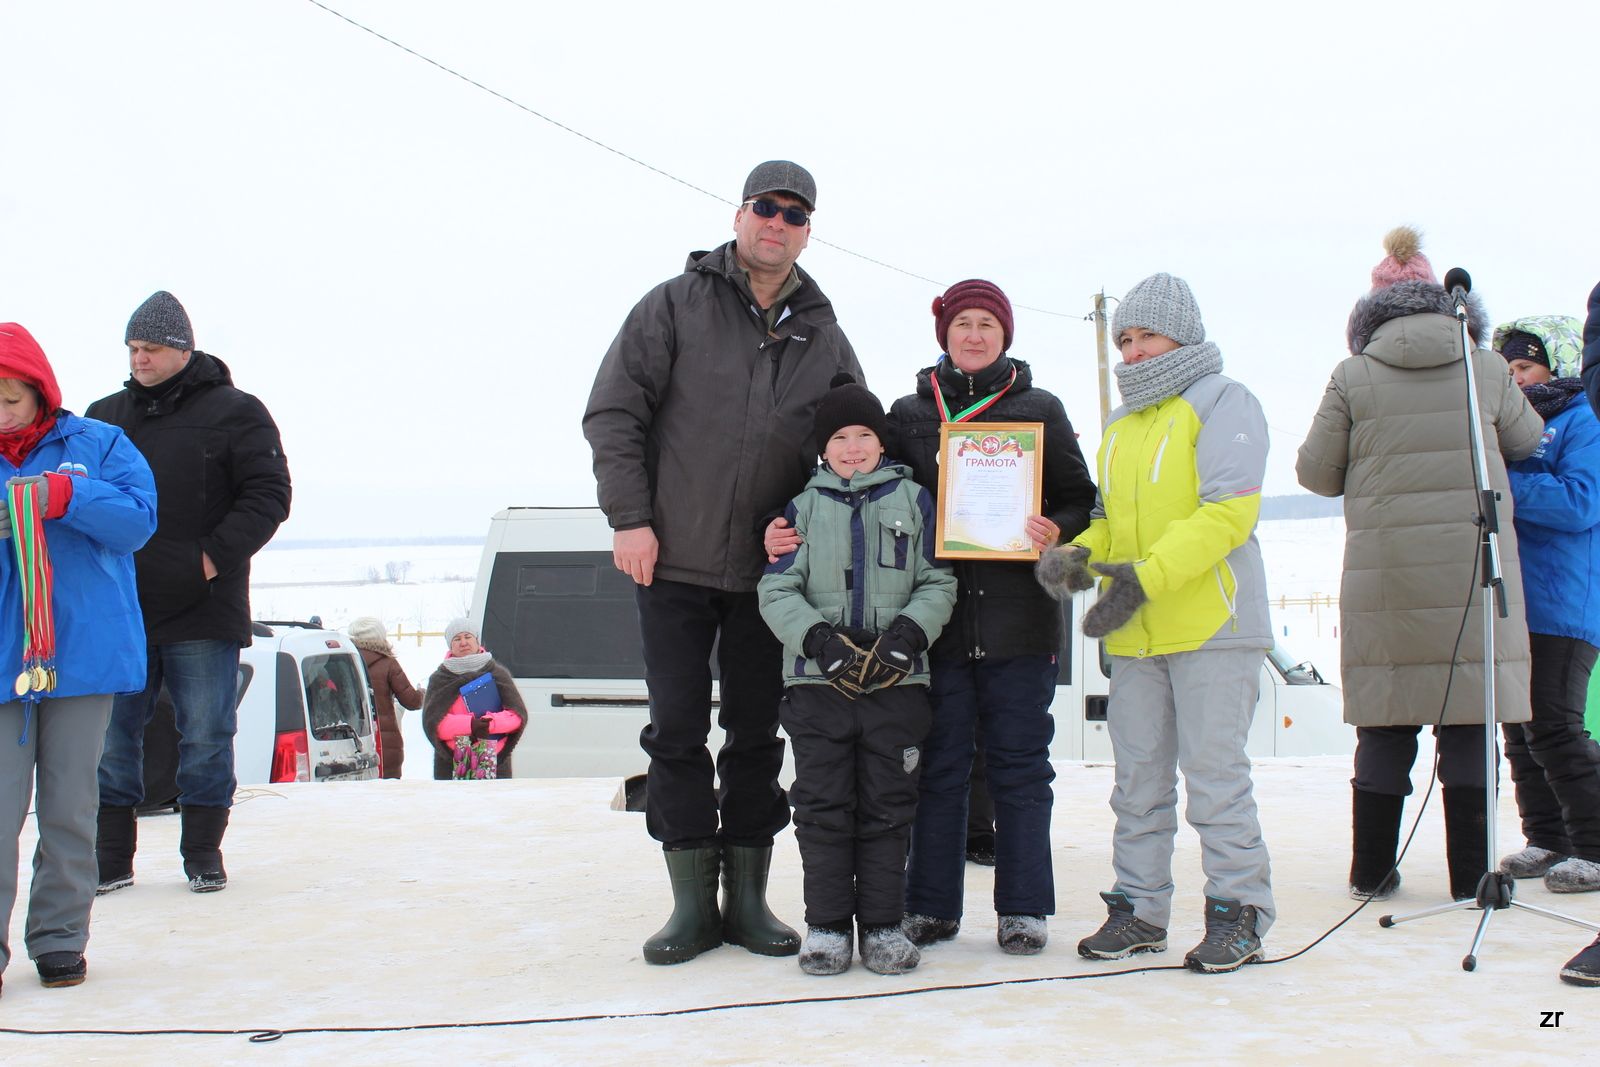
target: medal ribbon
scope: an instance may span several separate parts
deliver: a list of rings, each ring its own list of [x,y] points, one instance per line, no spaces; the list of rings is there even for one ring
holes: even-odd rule
[[[991,407],[1014,385],[1018,373],[1017,368],[1013,367],[1010,379],[1001,389],[986,398],[975,403],[956,414],[952,415],[935,374],[932,382],[937,407],[941,416],[941,420],[946,423],[958,423],[968,421]]]
[[[55,688],[55,637],[53,617],[53,570],[45,538],[37,482],[19,482],[8,487],[9,520],[16,552],[25,632],[22,671],[16,680],[16,694],[31,702],[38,702],[44,693]]]

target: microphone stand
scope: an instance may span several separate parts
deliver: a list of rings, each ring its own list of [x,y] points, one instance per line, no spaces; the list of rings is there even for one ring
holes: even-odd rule
[[[1386,929],[1405,922],[1463,909],[1482,908],[1482,913],[1467,955],[1462,959],[1462,969],[1469,972],[1476,970],[1477,954],[1485,938],[1491,917],[1498,910],[1516,908],[1599,933],[1600,926],[1553,910],[1515,900],[1515,878],[1498,870],[1496,831],[1498,761],[1495,686],[1495,617],[1506,618],[1507,612],[1498,545],[1498,494],[1489,483],[1466,302],[1467,285],[1455,285],[1451,292],[1459,325],[1467,386],[1469,432],[1479,509],[1473,520],[1478,527],[1483,618],[1484,749],[1486,781],[1486,869],[1477,886],[1476,896],[1406,914],[1381,916],[1378,924]],[[1456,270],[1445,276],[1449,283]]]

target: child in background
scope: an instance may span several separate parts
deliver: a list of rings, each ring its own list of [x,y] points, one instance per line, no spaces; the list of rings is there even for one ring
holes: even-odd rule
[[[824,462],[784,515],[802,539],[797,551],[771,562],[759,584],[760,613],[784,646],[786,691],[779,717],[794,749],[796,777],[791,796],[803,868],[807,925],[798,964],[808,974],[837,974],[850,967],[852,922],[858,927],[863,964],[878,974],[903,973],[917,966],[921,954],[902,932],[907,845],[918,794],[921,746],[931,722],[925,652],[950,617],[956,594],[956,578],[933,559],[933,501],[911,478],[911,470],[884,457],[885,414],[877,398],[847,375],[838,375],[816,411],[815,439]]]
[[[465,616],[451,621],[444,632],[450,652],[428,681],[423,707],[425,733],[435,748],[434,775],[435,780],[511,778],[510,756],[526,725],[528,712],[512,677],[480,644],[476,628]],[[497,708],[478,715],[473,709],[480,706]],[[487,695],[488,704],[479,704]]]

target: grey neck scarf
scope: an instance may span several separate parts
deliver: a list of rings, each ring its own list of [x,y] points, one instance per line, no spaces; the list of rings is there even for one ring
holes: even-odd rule
[[[458,674],[466,674],[481,670],[488,665],[492,657],[490,653],[486,650],[479,653],[458,657],[451,656],[442,661],[442,665],[451,672]]]
[[[1114,368],[1119,391],[1125,406],[1132,411],[1138,411],[1180,394],[1198,379],[1208,374],[1221,372],[1223,363],[1220,351],[1212,341],[1180,347],[1160,356],[1136,364],[1118,363]]]

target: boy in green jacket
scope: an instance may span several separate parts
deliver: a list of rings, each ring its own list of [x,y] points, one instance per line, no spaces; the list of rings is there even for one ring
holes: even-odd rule
[[[877,397],[842,373],[817,408],[814,437],[823,462],[784,516],[802,538],[798,549],[769,564],[759,584],[760,611],[783,646],[786,688],[779,718],[793,745],[797,778],[790,793],[803,866],[807,929],[799,955],[800,968],[810,974],[837,974],[850,967],[852,924],[858,925],[862,963],[877,974],[900,974],[917,966],[921,955],[901,931],[907,846],[917,799],[921,744],[931,723],[925,652],[949,618],[957,595],[954,574],[933,559],[933,504],[931,495],[912,480],[909,468],[886,460],[882,443],[886,415]]]

